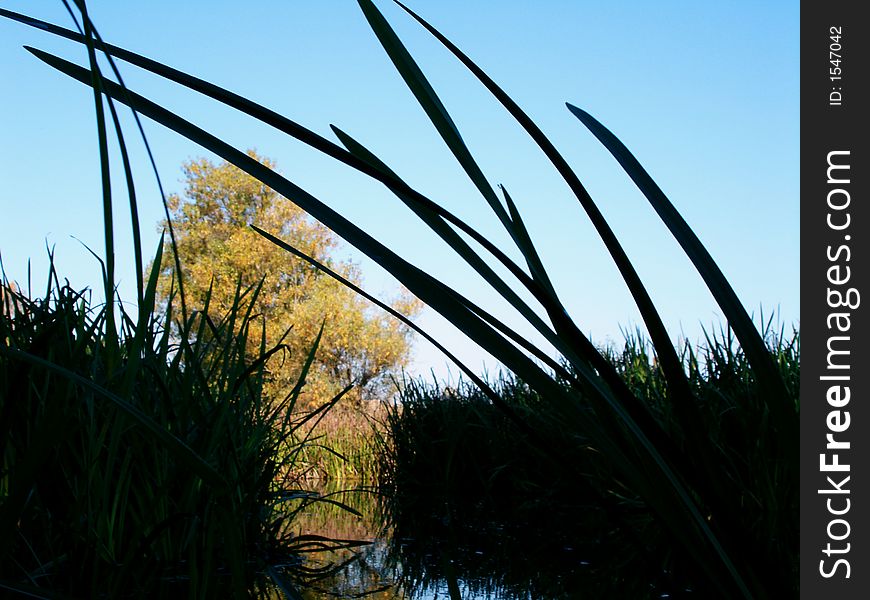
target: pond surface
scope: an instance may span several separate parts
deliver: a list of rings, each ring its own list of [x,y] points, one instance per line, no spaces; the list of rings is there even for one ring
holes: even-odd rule
[[[324,598],[354,598],[426,600],[443,599],[490,600],[588,598],[669,598],[657,585],[629,583],[622,577],[601,576],[602,565],[608,573],[625,572],[626,567],[632,570],[632,582],[642,581],[645,576],[629,555],[621,558],[623,565],[613,564],[611,556],[603,566],[594,546],[579,547],[560,537],[560,532],[551,526],[544,530],[533,525],[476,522],[473,527],[429,514],[402,519],[400,524],[384,524],[375,493],[368,491],[319,490],[330,498],[355,508],[363,516],[356,516],[335,506],[318,504],[306,509],[294,523],[297,533],[319,535],[338,540],[353,540],[369,542],[363,546],[309,554],[305,565],[311,569],[336,567],[310,579],[302,594],[305,600]],[[651,573],[649,582],[658,576]]]

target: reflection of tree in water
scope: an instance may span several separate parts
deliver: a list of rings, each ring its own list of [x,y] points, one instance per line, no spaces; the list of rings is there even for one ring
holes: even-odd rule
[[[589,598],[659,598],[684,592],[686,587],[655,550],[666,545],[661,529],[641,502],[624,496],[617,507],[603,505],[595,491],[566,480],[561,465],[545,460],[524,443],[515,428],[487,402],[440,401],[426,405],[410,426],[427,445],[408,447],[401,457],[414,461],[396,472],[402,485],[381,482],[380,495],[371,490],[340,492],[333,484],[318,491],[331,500],[348,505],[361,514],[355,515],[337,505],[317,503],[308,507],[296,523],[299,534],[319,534],[337,540],[363,540],[371,545],[309,554],[307,567],[324,571],[308,579],[305,599],[337,597],[405,598],[412,600],[452,598],[506,600]],[[551,438],[569,462],[588,465],[588,472],[595,472],[590,458],[575,438]],[[406,400],[402,423],[406,424],[414,414],[414,403]],[[461,423],[449,436],[444,433],[443,423]],[[606,470],[599,470],[601,486],[611,481]],[[523,401],[534,407],[537,398],[523,393]],[[445,456],[458,457],[449,464]],[[529,411],[529,419],[541,412]]]
[[[313,503],[302,512],[295,523],[299,535],[317,534],[335,540],[357,540],[369,544],[306,554],[305,567],[311,571],[301,590],[304,600],[323,598],[354,598],[427,600],[450,597],[451,585],[464,599],[491,600],[631,597],[636,598],[660,598],[661,588],[654,583],[662,574],[653,572],[623,539],[598,540],[577,546],[569,515],[542,511],[538,523],[513,523],[483,518],[481,514],[446,512],[433,503],[425,508],[420,504],[391,523],[386,523],[376,495],[370,491],[341,491],[327,487],[320,493],[359,512],[360,517],[336,505]],[[613,574],[632,573],[631,581]]]
[[[315,535],[336,540],[358,541],[365,544],[307,553],[304,567],[310,574],[302,580],[305,584],[301,596],[306,600],[313,600],[317,598],[368,598],[384,600],[407,596],[397,583],[398,577],[395,570],[389,566],[387,558],[388,549],[385,541],[389,536],[389,532],[383,530],[374,493],[370,490],[362,488],[344,490],[336,488],[334,484],[326,484],[318,492],[337,504],[317,502],[306,507],[294,522],[298,535]],[[360,514],[356,515],[340,505],[348,506]]]

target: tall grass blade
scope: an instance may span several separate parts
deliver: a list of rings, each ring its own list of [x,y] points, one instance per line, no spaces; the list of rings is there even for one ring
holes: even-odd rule
[[[408,52],[386,20],[370,0],[357,0],[373,31],[398,71],[453,154],[509,233],[513,235],[510,218],[466,146],[455,124],[419,67]]]
[[[538,285],[499,249],[491,242],[454,215],[411,188],[380,161],[366,159],[361,144],[349,152],[296,123],[264,107],[217,86],[137,54],[106,43],[102,48],[107,53],[199,92],[260,120],[326,154],[384,183],[406,203],[428,209],[464,232],[482,246],[503,264],[542,303],[547,301]],[[83,42],[81,36],[69,30],[0,8],[0,16],[4,16],[78,42]],[[338,136],[350,140],[348,136],[333,126]],[[366,149],[365,153],[374,158]]]
[[[350,152],[386,174],[401,185],[387,184],[389,188],[460,256],[538,331],[564,355],[570,355],[571,351],[556,334],[491,268],[444,220],[442,216],[434,212],[427,206],[416,201],[407,192],[410,188],[378,158],[361,144],[334,125],[333,130]],[[556,301],[554,292],[547,296],[547,290],[530,278],[487,240],[484,247],[492,247],[492,252],[537,298],[543,305],[549,308]],[[522,346],[548,364],[554,362],[545,355],[541,355],[527,344]],[[473,231],[475,241],[485,241],[485,238],[462,222],[460,228],[464,231]],[[517,337],[513,340],[522,345],[522,339]],[[510,336],[509,332],[502,330],[506,335]]]
[[[406,316],[381,301],[319,261],[308,255],[282,240],[252,224],[253,229],[268,240],[310,264],[372,303],[404,324],[420,335],[434,346],[458,367],[469,379],[483,391],[496,406],[500,406],[521,429],[533,437],[538,437],[519,416],[508,406],[504,403],[499,395],[481,378],[458,358],[431,335],[417,325]]]
[[[479,67],[455,45],[436,29],[404,4],[396,2],[462,62],[494,96],[526,131],[556,168],[580,202],[605,245],[628,288],[643,318],[659,357],[675,402],[686,411],[690,410],[689,405],[694,402],[677,356],[663,323],[649,295],[611,228],[577,176],[549,139],[522,109]]]
[[[138,306],[138,319],[132,341],[123,383],[121,388],[122,396],[126,396],[131,390],[141,362],[142,353],[145,349],[146,337],[155,307],[156,295],[156,290],[162,263],[163,245],[163,236],[161,235],[160,242],[153,261],[150,276]]]
[[[91,70],[91,85],[93,92],[96,117],[102,181],[104,233],[105,243],[106,278],[104,282],[106,301],[107,336],[109,344],[117,344],[117,332],[115,328],[114,303],[115,290],[114,285],[114,236],[112,202],[111,180],[109,163],[107,135],[102,93],[102,77],[97,63],[95,45],[84,1],[77,0],[76,3],[83,16],[84,38]],[[111,359],[108,366],[112,370],[113,366]]]
[[[177,245],[165,193],[150,144],[146,136],[137,112],[132,109],[132,114],[144,146],[156,181],[163,206],[176,264],[176,273],[180,274],[178,282],[182,317],[185,321],[188,313],[177,249]],[[6,9],[0,8],[0,16],[17,21],[21,23],[85,45],[85,38],[81,31],[77,33],[68,29]],[[124,51],[114,46],[105,43],[91,21],[92,31],[98,47],[104,53],[115,76],[122,88],[126,87],[122,76],[113,58],[114,50]],[[131,217],[133,225],[134,247],[135,252],[136,240],[139,236],[138,211],[135,198],[131,198]],[[122,154],[127,148],[122,140],[122,133],[116,122]],[[140,258],[137,262],[141,266],[141,250],[135,255]],[[131,189],[128,177],[128,190]],[[137,281],[142,282],[141,275]],[[125,160],[125,175],[127,169]]]
[[[546,270],[532,241],[518,208],[504,186],[499,186],[506,203],[516,235],[517,242],[530,270],[536,281],[547,293],[554,302],[559,303],[557,293],[548,276]]]
[[[700,240],[652,178],[626,146],[607,128],[587,112],[567,102],[569,111],[577,117],[610,152],[641,191],[694,265],[719,305],[743,348],[768,398],[773,420],[772,426],[781,432],[782,445],[788,450],[787,455],[796,457],[796,413],[764,342],[730,284]]]
[[[280,175],[238,150],[158,105],[128,90],[123,93],[118,85],[105,80],[104,91],[121,102],[129,102],[140,112],[200,144],[287,197],[396,276],[410,291],[450,319],[462,324],[469,331],[479,333],[485,349],[498,355],[505,354],[523,362],[525,368],[529,368],[533,378],[547,377],[521,353],[512,347],[504,344],[504,339],[473,313],[480,311],[478,307],[472,312],[469,301],[400,257],[332,209]],[[29,51],[48,64],[90,86],[88,71],[67,61],[27,46]],[[502,362],[511,363],[516,361],[504,356]]]

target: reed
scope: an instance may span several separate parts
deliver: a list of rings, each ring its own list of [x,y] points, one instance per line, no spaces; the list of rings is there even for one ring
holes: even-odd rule
[[[311,422],[327,414],[347,390],[309,413],[294,412],[321,337],[314,339],[299,379],[283,398],[266,400],[262,386],[270,376],[266,361],[286,347],[266,348],[264,328],[254,309],[262,282],[246,289],[237,283],[233,303],[218,322],[209,317],[210,293],[199,307],[187,306],[182,278],[174,281],[181,311],[174,314],[171,300],[162,309],[154,304],[163,254],[162,239],[148,273],[143,261],[135,180],[115,104],[100,93],[106,82],[96,62],[97,46],[102,44],[83,0],[74,0],[78,14],[64,1],[88,50],[95,101],[103,188],[104,260],[92,252],[102,266],[104,301],[95,303],[90,290],[77,290],[57,275],[52,254],[44,293],[23,292],[3,275],[0,290],[0,532],[0,590],[27,597],[173,597],[181,594],[191,598],[273,596],[278,590],[289,598],[298,597],[297,584],[304,579],[306,554],[349,545],[313,533],[300,534],[292,526],[295,515],[319,501],[345,507],[305,488],[300,457],[308,450]],[[118,140],[131,218],[137,286],[136,302],[127,305],[116,297],[114,274],[114,224],[107,129],[113,125]],[[169,232],[177,272],[181,272],[167,209]],[[108,60],[114,75],[123,82],[113,59]],[[19,18],[3,9],[2,16]]]
[[[377,401],[367,401],[368,407],[339,403],[320,419],[301,429],[298,435],[307,437],[305,448],[299,455],[297,469],[304,470],[306,479],[322,484],[355,486],[375,484],[378,474],[378,441],[384,437],[382,404]]]
[[[397,563],[403,565],[410,589],[427,589],[446,576],[438,556],[448,551],[463,582],[489,581],[497,597],[574,597],[581,591],[591,597],[659,597],[694,592],[703,597],[706,589],[696,569],[644,499],[626,486],[618,471],[590,443],[591,437],[558,421],[540,417],[547,401],[513,375],[503,374],[489,384],[510,408],[545,438],[564,460],[552,460],[474,385],[461,380],[454,388],[418,379],[407,382],[387,417],[387,435],[382,441],[379,486],[382,510],[398,541],[391,546]],[[726,478],[744,508],[739,526],[751,534],[751,541],[766,555],[766,569],[779,570],[781,579],[797,581],[799,532],[797,520],[779,518],[776,496],[753,466],[769,459],[772,449],[760,441],[767,410],[752,368],[727,329],[708,336],[702,347],[681,346],[682,366],[698,402],[705,434],[722,458],[721,477]],[[623,348],[606,347],[601,351],[628,388],[649,406],[657,422],[676,439],[685,440],[667,394],[666,379],[649,342],[638,333],[628,338]],[[773,331],[767,324],[767,347],[795,403],[799,399],[800,334]],[[517,560],[532,549],[547,561]]]
[[[797,522],[798,445],[798,408],[769,349],[711,256],[659,187],[619,139],[591,115],[569,103],[568,109],[610,152],[643,193],[686,254],[720,306],[758,388],[757,396],[734,396],[733,411],[741,421],[763,406],[747,448],[763,449],[750,464],[747,456],[734,464],[705,430],[704,399],[687,374],[643,283],[603,215],[565,159],[523,110],[465,54],[415,12],[401,5],[481,82],[541,149],[583,207],[622,276],[640,312],[654,348],[672,426],[667,428],[643,395],[630,387],[607,357],[594,346],[568,314],[524,224],[520,208],[502,185],[497,192],[483,173],[453,121],[416,62],[371,0],[358,0],[364,15],[388,56],[445,143],[523,257],[519,265],[469,225],[408,184],[360,142],[337,127],[332,128],[341,146],[242,96],[132,52],[104,43],[90,24],[82,0],[76,0],[84,23],[80,34],[3,10],[0,14],[87,45],[90,67],[82,67],[39,50],[29,49],[38,59],[93,89],[101,141],[106,139],[102,97],[124,104],[203,146],[283,194],[394,275],[405,287],[464,332],[543,399],[536,418],[557,423],[602,457],[619,488],[639,499],[699,574],[695,579],[711,596],[773,598],[797,587],[789,554],[767,553],[771,546],[794,548],[794,539],[776,539],[759,546],[745,520],[746,502],[763,502],[756,512],[762,531],[776,531],[781,521]],[[311,194],[210,133],[190,123],[154,101],[100,75],[95,57],[97,51],[137,66],[238,110],[381,182],[479,274],[481,283],[494,289],[560,356],[554,360],[546,346],[536,345],[475,303],[398,255]],[[527,423],[493,388],[460,362],[458,367],[517,428],[532,447],[573,478],[586,481],[590,475],[564,457],[538,426]],[[758,481],[767,493],[759,498],[748,498],[729,479],[732,473]],[[254,226],[256,230],[286,250],[314,262],[277,237]],[[526,288],[534,300],[526,303],[515,291],[517,285]],[[511,274],[506,280],[492,268],[497,261]],[[471,237],[483,251],[474,250],[461,234]],[[111,245],[111,227],[107,220],[107,256]],[[104,203],[110,215],[111,200],[107,193]],[[111,284],[111,262],[106,261]]]
[[[301,498],[294,463],[301,450],[298,423],[286,418],[302,387],[298,386],[277,406],[264,401],[265,357],[281,349],[262,349],[257,357],[246,354],[247,338],[261,331],[252,311],[258,289],[237,289],[235,304],[221,322],[213,323],[199,311],[173,329],[171,314],[153,315],[145,303],[153,302],[155,277],[151,278],[137,316],[128,314],[119,301],[120,334],[108,336],[107,304],[94,304],[90,291],[78,291],[60,281],[52,266],[45,292],[36,299],[3,283],[10,308],[0,319],[0,532],[5,542],[0,549],[0,587],[23,594],[122,597],[186,593],[195,598],[214,597],[229,585],[238,598],[256,588],[257,577],[279,565],[300,565],[299,540],[287,530]],[[160,270],[159,251],[152,272]]]

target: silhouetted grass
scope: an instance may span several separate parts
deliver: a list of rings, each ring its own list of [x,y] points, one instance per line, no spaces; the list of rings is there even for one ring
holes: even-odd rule
[[[584,433],[546,416],[546,403],[533,389],[508,374],[490,384],[517,415],[548,440],[551,451],[563,454],[563,461],[550,460],[475,386],[463,381],[453,388],[418,380],[409,382],[387,416],[388,435],[381,447],[381,487],[385,516],[395,529],[394,553],[413,589],[430,587],[445,575],[439,556],[449,555],[461,581],[495,586],[499,598],[571,598],[582,592],[585,597],[657,597],[694,591],[698,597],[705,597],[703,578],[642,498],[631,490]],[[737,526],[750,533],[753,547],[745,550],[784,580],[797,582],[799,536],[796,505],[781,507],[754,465],[771,460],[772,450],[762,434],[769,416],[761,389],[747,360],[727,330],[709,337],[703,348],[682,347],[682,363],[701,415],[700,425],[720,466],[717,474],[744,508]],[[628,339],[622,349],[607,348],[602,353],[635,396],[642,400],[682,453],[688,449],[680,422],[674,415],[662,369],[649,344],[639,334]],[[798,399],[800,349],[798,332],[786,339],[782,333],[768,335],[768,349],[795,403]],[[546,556],[542,562],[525,556]]]
[[[693,380],[691,361],[681,360],[646,289],[609,224],[570,166],[529,116],[470,59],[425,20],[401,5],[474,75],[537,144],[581,204],[620,273],[644,321],[658,362],[654,371],[665,401],[658,407],[624,379],[618,367],[588,339],[566,311],[525,226],[519,205],[501,185],[497,189],[488,181],[436,93],[404,45],[371,0],[358,0],[364,15],[386,53],[445,143],[523,257],[520,265],[469,225],[406,183],[382,160],[343,130],[333,127],[341,146],[250,100],[180,71],[101,41],[88,18],[83,0],[76,0],[82,23],[78,33],[0,9],[0,14],[84,44],[89,56],[87,69],[37,49],[28,49],[48,65],[90,87],[94,95],[104,177],[107,272],[107,323],[113,318],[112,230],[104,97],[120,137],[112,101],[121,102],[227,160],[297,204],[396,277],[407,288],[504,365],[541,400],[532,418],[504,400],[494,388],[456,360],[465,377],[517,428],[516,440],[563,477],[580,483],[603,501],[600,509],[620,520],[623,505],[635,506],[694,568],[692,580],[713,596],[774,599],[797,588],[792,562],[794,539],[778,536],[796,526],[798,469],[798,406],[783,373],[781,357],[770,351],[721,271],[687,223],[627,148],[607,128],[586,112],[569,104],[568,109],[605,146],[645,196],[687,256],[717,302],[741,350],[734,354],[730,346],[697,364],[711,367],[715,381],[751,382],[752,394],[728,396],[729,410],[716,415],[725,423],[735,422],[736,434],[727,433],[724,423],[716,438],[708,433],[710,414],[719,392]],[[311,194],[224,141],[124,86],[112,62],[118,84],[100,75],[96,52],[133,64],[250,115],[384,184],[513,308],[548,344],[539,346],[432,275],[411,264]],[[254,226],[256,230],[286,250],[313,262],[281,239]],[[719,377],[715,371],[735,356],[741,361]],[[547,436],[558,430],[574,445],[562,451],[560,439]],[[498,261],[512,276],[507,281],[492,268]],[[519,284],[535,299],[526,303],[515,290]],[[648,543],[641,534],[635,542],[643,554]],[[473,249],[462,234],[474,240],[484,252]],[[431,335],[420,332],[454,359]],[[554,347],[560,358],[554,361],[549,348]],[[759,545],[759,531],[770,535]],[[131,212],[135,214],[135,200],[131,192]]]
[[[196,312],[170,332],[171,315],[153,316],[146,308],[154,293],[153,276],[137,315],[128,314],[120,301],[120,335],[107,336],[106,306],[93,303],[90,293],[61,284],[53,268],[44,294],[36,299],[4,284],[4,308],[0,322],[0,539],[0,588],[42,598],[60,594],[76,597],[166,597],[181,594],[193,598],[248,595],[263,587],[264,576],[293,580],[303,567],[303,554],[312,544],[329,545],[329,540],[297,535],[290,529],[295,512],[318,499],[318,494],[300,491],[297,462],[305,444],[298,431],[301,423],[290,419],[302,382],[277,406],[264,403],[262,393],[265,357],[280,350],[261,347],[258,357],[246,354],[247,338],[263,333],[251,311],[258,289],[238,289],[234,306],[221,322],[209,321],[206,310]]]
[[[311,439],[310,423],[328,412],[347,390],[312,412],[293,416],[295,407],[320,338],[314,341],[299,381],[279,402],[265,402],[262,392],[268,358],[284,347],[266,348],[264,331],[254,309],[260,287],[236,288],[234,303],[218,323],[209,318],[209,294],[201,307],[187,306],[182,279],[175,280],[182,313],[155,312],[155,291],[162,258],[162,239],[149,276],[144,270],[133,172],[114,103],[99,93],[105,81],[97,66],[95,46],[100,43],[83,0],[74,0],[78,15],[64,2],[87,46],[94,93],[102,179],[105,256],[102,260],[104,302],[93,302],[90,290],[78,291],[58,278],[52,260],[44,294],[23,293],[4,278],[0,291],[0,586],[7,593],[31,597],[245,597],[254,595],[298,597],[294,584],[305,577],[305,554],[348,544],[313,534],[298,535],[290,526],[296,513],[316,502],[333,502],[303,488],[300,459]],[[114,126],[119,143],[132,225],[137,292],[133,310],[116,298],[112,185],[109,172],[108,123]],[[257,353],[246,352],[249,336],[260,343]],[[175,250],[172,224],[167,210],[170,237]],[[112,60],[109,65],[119,80],[120,74]]]

